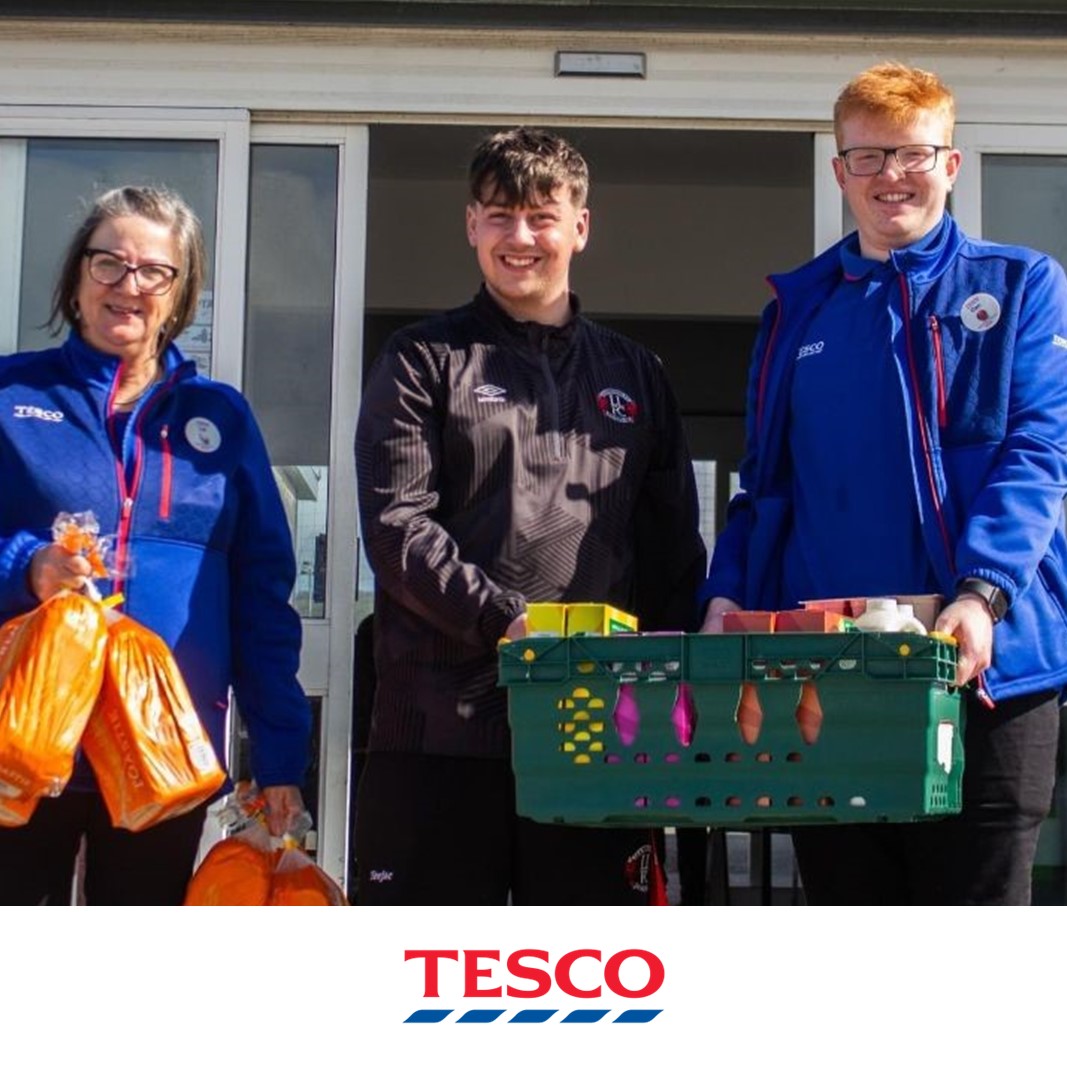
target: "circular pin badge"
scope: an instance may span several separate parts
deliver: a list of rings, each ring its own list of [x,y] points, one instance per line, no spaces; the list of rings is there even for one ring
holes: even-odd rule
[[[1001,307],[997,299],[989,293],[976,293],[966,299],[961,307],[960,314],[961,320],[964,326],[972,331],[983,332],[992,328],[999,320],[1001,313]]]
[[[202,453],[213,453],[221,446],[221,435],[217,426],[209,419],[202,417],[194,417],[187,422],[185,428],[185,437],[193,448]]]

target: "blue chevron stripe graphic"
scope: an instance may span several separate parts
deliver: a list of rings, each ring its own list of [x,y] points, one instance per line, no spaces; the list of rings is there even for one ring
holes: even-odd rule
[[[454,1021],[458,1023],[485,1023],[492,1022],[505,1013],[503,1009],[495,1010],[480,1009],[476,1010],[470,1010],[466,1012]]]
[[[567,1015],[561,1019],[561,1023],[591,1023],[599,1021],[608,1014],[608,1010],[592,1010],[580,1009],[572,1011]]]
[[[622,1012],[613,1021],[613,1023],[646,1023],[652,1020],[659,1014],[661,1009],[631,1009]]]
[[[517,1012],[512,1018],[507,1021],[510,1023],[539,1023],[544,1022],[557,1013],[555,1009],[526,1009]]]
[[[453,1011],[450,1009],[423,1009],[414,1012],[403,1021],[406,1023],[437,1023],[443,1021]]]

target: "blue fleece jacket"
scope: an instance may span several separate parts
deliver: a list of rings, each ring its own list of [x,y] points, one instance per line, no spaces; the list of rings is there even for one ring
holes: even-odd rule
[[[289,531],[262,437],[246,400],[234,388],[202,378],[173,344],[163,356],[165,379],[135,407],[118,445],[124,461],[118,463],[106,424],[117,381],[118,359],[94,350],[73,333],[60,348],[0,358],[0,622],[36,605],[27,585],[27,568],[35,551],[51,540],[50,526],[58,512],[94,511],[102,532],[116,534],[116,555],[123,578],[99,584],[100,592],[123,591],[123,610],[162,636],[171,648],[221,762],[226,760],[225,723],[231,684],[251,741],[252,771],[259,785],[302,784],[307,763],[310,722],[309,705],[296,679],[301,639],[300,621],[288,602],[296,573]],[[84,767],[80,765],[72,787],[93,787]]]
[[[973,575],[995,583],[1007,593],[1011,610],[994,632],[993,666],[986,674],[987,688],[995,699],[1064,686],[1067,681],[1067,540],[1064,536],[1064,499],[1067,494],[1067,280],[1060,265],[1046,255],[1024,248],[969,239],[948,216],[935,240],[891,253],[896,282],[889,287],[887,324],[898,324],[887,341],[896,364],[909,444],[899,474],[911,484],[936,591],[950,599],[960,578]],[[702,597],[727,596],[750,609],[782,608],[782,550],[792,527],[793,483],[788,414],[794,368],[810,322],[842,278],[840,243],[796,271],[769,279],[777,297],[766,308],[751,367],[746,410],[747,451],[741,468],[741,491],[731,503],[726,528],[717,543]],[[826,426],[826,448],[847,447],[847,427]]]

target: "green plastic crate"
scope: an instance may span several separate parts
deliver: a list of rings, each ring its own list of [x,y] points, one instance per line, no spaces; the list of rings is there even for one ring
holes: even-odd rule
[[[959,812],[963,766],[961,701],[954,687],[955,647],[935,637],[852,632],[706,635],[639,634],[604,637],[530,638],[500,646],[500,683],[508,688],[518,812],[537,821],[583,825],[785,825],[844,822],[906,822]],[[742,683],[753,683],[763,712],[762,726],[754,744],[743,742],[735,718]],[[824,713],[815,743],[803,741],[795,716],[804,681],[814,684]],[[621,685],[636,699],[639,720],[635,739],[625,745],[612,719]],[[689,744],[683,744],[671,717],[682,683],[688,686],[697,718]]]

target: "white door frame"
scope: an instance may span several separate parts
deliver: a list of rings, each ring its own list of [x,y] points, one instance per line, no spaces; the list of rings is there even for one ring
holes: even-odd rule
[[[362,382],[364,290],[368,180],[368,127],[361,125],[253,124],[251,138],[254,144],[309,144],[338,146],[339,156],[328,496],[327,519],[327,578],[325,618],[303,620],[304,646],[301,659],[300,681],[309,695],[323,697],[320,740],[319,805],[316,846],[318,864],[342,882],[348,871],[354,640],[358,522],[356,506],[354,440]]]

